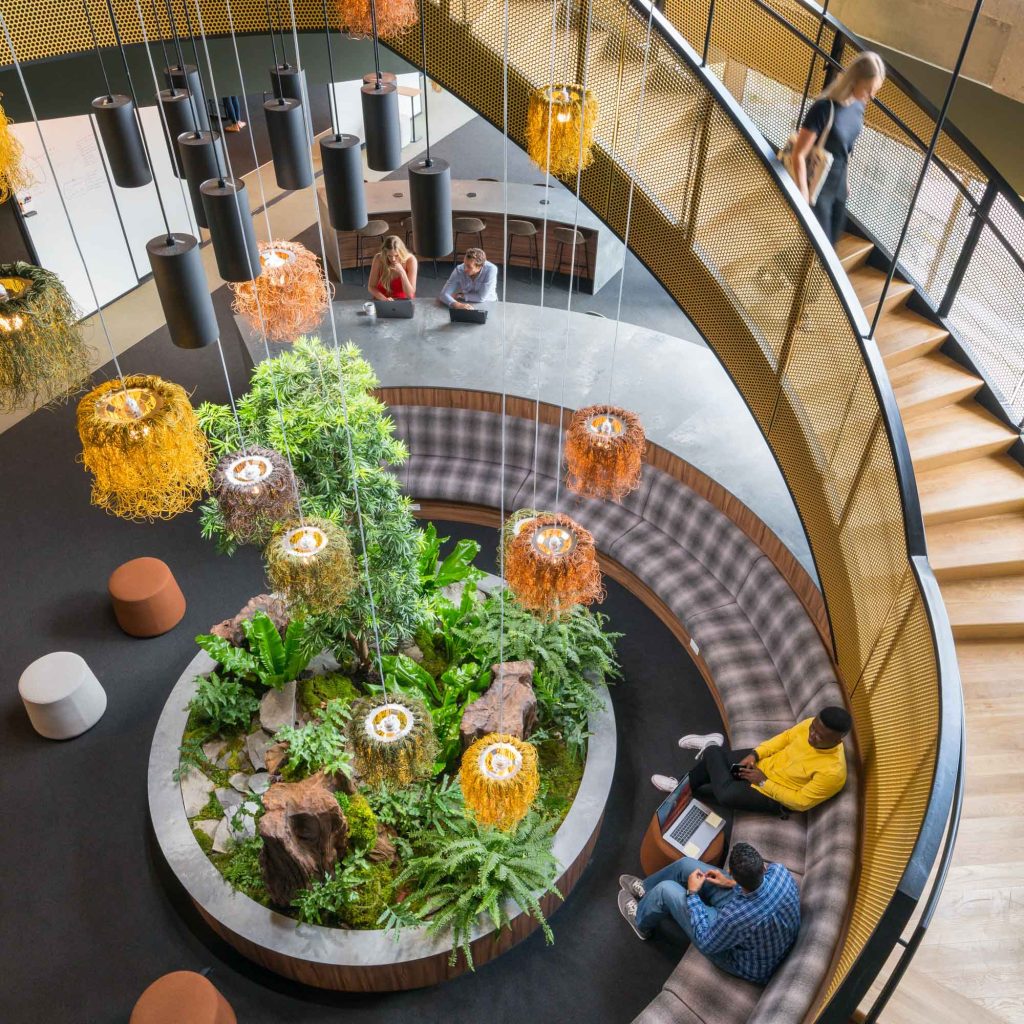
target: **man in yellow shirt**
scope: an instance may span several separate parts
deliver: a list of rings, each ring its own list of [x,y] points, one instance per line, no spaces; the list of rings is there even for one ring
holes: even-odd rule
[[[689,776],[692,791],[699,796],[701,789],[711,789],[706,795],[722,807],[773,814],[808,810],[838,793],[846,782],[846,764],[843,740],[853,723],[845,708],[831,706],[751,749],[730,751],[719,745],[708,745]],[[685,737],[680,741],[699,741],[702,737]],[[651,780],[660,788],[660,775]]]

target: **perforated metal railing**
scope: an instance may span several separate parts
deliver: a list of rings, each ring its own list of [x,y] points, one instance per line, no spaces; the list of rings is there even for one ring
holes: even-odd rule
[[[510,135],[522,144],[528,95],[537,84],[586,78],[600,103],[595,160],[582,176],[582,197],[614,230],[623,234],[630,173],[637,177],[630,246],[690,315],[734,379],[774,451],[805,525],[828,609],[841,681],[850,699],[863,766],[863,808],[858,877],[847,932],[811,1015],[821,1021],[845,1020],[889,953],[923,892],[950,812],[961,731],[959,689],[951,636],[925,555],[923,532],[905,438],[882,364],[848,282],[762,137],[734,99],[804,82],[797,59],[781,78],[768,59],[778,42],[772,22],[743,26],[751,72],[741,79],[726,60],[717,79],[700,68],[698,56],[666,20],[656,14],[645,106],[638,109],[647,8],[640,0],[559,0],[554,69],[550,66],[552,0],[510,0]],[[502,125],[503,3],[499,0],[427,0],[427,34],[432,76],[497,125]],[[74,18],[59,1],[13,0],[9,14],[17,46],[32,46],[36,57],[88,47],[88,36],[57,34],[47,50],[46,28]],[[241,31],[265,30],[265,16],[253,0],[235,0],[236,27]],[[300,27],[317,25],[319,0],[296,0]],[[223,31],[223,3],[203,0],[207,26]],[[391,45],[414,62],[419,58],[418,36],[413,32]],[[638,121],[644,133],[635,167],[628,166]],[[711,60],[719,59],[720,39],[712,37]],[[700,2],[686,14],[699,27]]]
[[[1017,425],[1024,420],[1024,205],[1017,194],[951,125],[941,133],[900,256],[900,273],[915,284],[934,312],[941,315],[970,354]],[[823,89],[829,69],[846,65],[866,44],[810,0],[716,0],[710,24],[709,69],[719,76],[775,149],[796,129],[807,89],[811,100]],[[867,114],[865,132],[857,144],[849,165],[850,213],[888,258],[895,248],[936,120],[936,107],[893,70]],[[666,0],[664,12],[694,47],[701,52],[709,24],[710,0]]]

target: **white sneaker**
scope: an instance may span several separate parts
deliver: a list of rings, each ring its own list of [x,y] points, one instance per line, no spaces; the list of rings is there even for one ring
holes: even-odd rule
[[[652,784],[659,790],[670,793],[674,791],[678,784],[678,780],[675,778],[658,774],[654,774],[651,778]]]
[[[706,748],[710,746],[723,746],[725,737],[720,733],[712,733],[710,734],[687,734],[681,737],[678,742],[679,747],[685,750],[696,750],[698,759],[703,755]]]

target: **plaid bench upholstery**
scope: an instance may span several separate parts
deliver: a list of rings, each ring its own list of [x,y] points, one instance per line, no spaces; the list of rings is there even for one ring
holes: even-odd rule
[[[620,504],[579,498],[556,481],[559,458],[557,429],[508,416],[505,427],[504,488],[502,482],[501,418],[489,413],[455,409],[398,406],[391,409],[397,433],[409,446],[410,462],[396,471],[410,497],[500,507],[502,491],[507,512],[523,507],[553,508],[557,485],[560,506],[594,534],[598,548],[653,588],[702,649],[727,716],[731,745],[752,746],[828,705],[845,703],[829,658],[799,600],[759,548],[723,514],[675,478],[647,466],[641,487]],[[849,781],[841,794],[807,814],[793,814],[786,820],[738,813],[733,824],[732,841],[749,841],[768,859],[786,864],[801,887],[802,923],[798,942],[765,989],[723,974],[695,950],[689,948],[659,994],[636,1019],[636,1024],[796,1024],[807,1014],[828,970],[847,912],[858,840],[857,765],[853,746],[848,746]]]

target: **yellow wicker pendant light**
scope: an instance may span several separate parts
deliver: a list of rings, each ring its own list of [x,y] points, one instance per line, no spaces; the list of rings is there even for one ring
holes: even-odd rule
[[[421,700],[403,694],[383,694],[359,699],[352,704],[348,738],[354,754],[356,769],[365,782],[374,786],[386,783],[393,787],[406,786],[415,780],[431,776],[438,749],[432,718]]]
[[[555,618],[575,605],[589,605],[604,598],[604,591],[592,535],[565,514],[543,514],[527,520],[508,546],[505,563],[505,577],[519,604],[546,618]]]
[[[308,518],[279,529],[265,550],[267,576],[274,590],[284,594],[290,604],[313,613],[327,613],[343,605],[355,588],[357,580],[355,565],[345,530],[327,519]]]
[[[417,0],[376,0],[376,24],[378,36],[382,38],[397,37],[418,22],[419,18]],[[371,16],[370,0],[338,0],[337,7],[339,19],[339,30],[353,37],[371,37],[373,29],[373,20]]]
[[[643,458],[646,442],[644,431],[638,417],[631,412],[609,405],[594,405],[579,410],[573,414],[566,433],[565,452],[568,488],[583,497],[607,498],[617,501],[640,486]]]
[[[0,264],[0,412],[9,412],[21,406],[37,407],[55,399],[64,398],[81,388],[90,375],[90,350],[84,342],[78,321],[78,313],[70,296],[57,276],[51,272],[24,262]]]
[[[205,492],[209,479],[210,450],[184,388],[155,376],[138,374],[107,381],[92,390],[80,401],[77,413],[78,432],[84,449],[80,459],[93,475],[91,502],[119,517],[132,520],[169,519],[190,508]]]
[[[510,831],[524,818],[537,796],[539,783],[536,749],[529,743],[510,735],[491,733],[474,742],[463,754],[458,777],[467,807],[480,824]]]
[[[220,459],[213,471],[211,490],[220,508],[226,531],[239,543],[266,544],[277,524],[296,519],[299,513],[296,498],[299,483],[283,455],[271,449],[255,446],[245,451],[238,451],[227,454]]]
[[[232,309],[243,317],[254,332],[261,333],[265,329],[269,340],[292,343],[296,338],[317,328],[325,315],[332,287],[324,278],[317,257],[299,242],[276,241],[258,243],[262,272],[253,280],[229,284],[235,296]]]
[[[597,101],[592,91],[575,84],[554,84],[533,91],[529,101],[526,130],[526,148],[529,156],[542,169],[560,177],[568,177],[589,166],[593,158],[592,151],[597,114]]]
[[[11,123],[2,106],[0,106],[0,205],[11,199],[14,193],[31,185],[33,180],[23,161],[23,146],[11,130]]]

